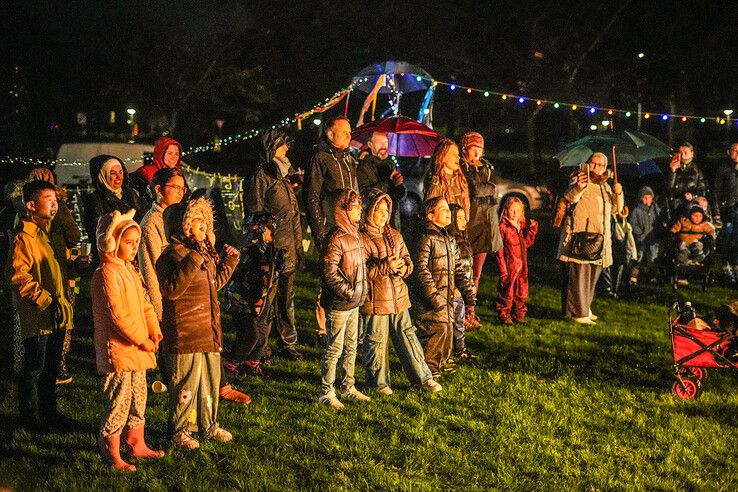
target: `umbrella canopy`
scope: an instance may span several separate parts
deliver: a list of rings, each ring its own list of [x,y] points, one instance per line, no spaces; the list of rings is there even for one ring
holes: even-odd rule
[[[421,91],[425,91],[433,85],[433,80],[430,74],[420,67],[401,61],[387,61],[370,65],[361,70],[354,78],[354,83],[365,78],[368,80],[360,82],[357,88],[362,91],[368,93],[372,90],[376,83],[379,76],[384,75],[391,76],[392,81],[388,80],[379,90],[379,94],[393,93],[392,83],[394,86],[394,90],[403,93]]]
[[[618,163],[618,166],[621,176],[636,176],[639,178],[650,175],[658,174],[662,174],[661,170],[655,162],[649,159],[645,161],[633,164],[629,163],[625,164]]]
[[[351,147],[361,150],[367,148],[367,144],[373,132],[379,132],[386,133],[388,137],[388,154],[399,157],[422,157],[431,155],[442,138],[439,134],[424,124],[404,116],[393,116],[384,119],[368,123],[356,128],[352,133]]]
[[[651,159],[668,156],[671,151],[670,147],[652,136],[644,133],[627,131],[623,131],[615,134],[601,134],[585,136],[565,146],[555,157],[560,163],[560,167],[573,167],[587,161],[594,152],[602,152],[611,160],[614,145],[618,165],[623,164],[636,164]]]

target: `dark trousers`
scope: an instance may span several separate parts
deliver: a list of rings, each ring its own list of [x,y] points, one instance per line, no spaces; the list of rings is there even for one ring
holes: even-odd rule
[[[277,345],[278,348],[289,348],[294,347],[297,343],[297,332],[295,324],[294,305],[294,284],[296,272],[280,275],[277,284],[277,291],[274,309],[274,326],[278,334]]]
[[[442,364],[447,360],[450,355],[452,332],[452,326],[450,322],[425,321],[417,320],[416,324],[418,331],[418,337],[425,354],[425,361],[432,374],[437,375],[440,371]]]
[[[18,388],[19,410],[21,418],[29,418],[33,416],[47,416],[53,414],[56,410],[56,402],[55,387],[64,340],[66,330],[59,330],[49,335],[40,335],[27,338],[23,341],[24,351],[24,356],[18,381]]]
[[[565,278],[562,291],[562,309],[564,316],[575,318],[588,317],[590,308],[594,295],[596,283],[602,271],[602,267],[598,265],[588,264],[581,264],[573,262],[564,262],[564,268]]]
[[[236,332],[236,338],[234,346],[228,357],[229,361],[235,364],[240,364],[249,361],[259,361],[268,342],[268,336],[271,328],[270,324],[253,316],[248,316],[243,319],[243,323]]]

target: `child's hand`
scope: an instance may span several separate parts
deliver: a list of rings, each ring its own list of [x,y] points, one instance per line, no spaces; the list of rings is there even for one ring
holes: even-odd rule
[[[234,247],[227,244],[225,244],[224,247],[225,252],[227,256],[238,256],[240,253],[238,249]]]
[[[160,332],[152,335],[150,335],[150,339],[157,345],[158,348],[159,343],[162,341],[163,337],[163,336]]]
[[[538,222],[534,219],[528,219],[529,225],[529,227],[535,226],[537,223]]]
[[[157,348],[157,345],[150,339],[148,339],[138,347],[145,352],[155,352]]]

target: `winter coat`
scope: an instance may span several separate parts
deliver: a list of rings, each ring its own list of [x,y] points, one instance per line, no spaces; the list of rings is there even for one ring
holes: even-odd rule
[[[78,272],[72,268],[70,272],[71,262],[67,261],[68,255],[68,250],[78,244],[81,238],[81,231],[70,210],[66,203],[66,191],[62,190],[57,192],[58,200],[58,211],[51,222],[50,233],[52,244],[56,257],[58,258],[63,277],[66,286],[71,275],[76,275]]]
[[[105,220],[101,220],[97,231],[100,265],[93,274],[90,287],[92,294],[92,308],[94,324],[94,337],[97,369],[100,374],[125,371],[137,371],[156,368],[155,353],[143,351],[140,346],[149,339],[156,341],[161,334],[156,314],[145,290],[142,277],[133,265],[117,257],[121,238],[126,229],[135,228],[140,232],[140,228],[129,216],[117,214]]]
[[[611,214],[615,211],[622,211],[624,205],[623,194],[616,195],[607,182],[610,172],[606,172],[601,176],[590,174],[590,181],[584,189],[579,189],[576,182],[576,174],[572,178],[572,182],[563,197],[572,205],[568,215],[564,220],[557,253],[557,258],[565,262],[571,262],[583,264],[594,264],[606,268],[612,265],[612,255]],[[592,232],[604,235],[603,251],[600,259],[588,261],[567,256],[567,251],[573,234],[579,232]]]
[[[155,202],[144,217],[141,223],[142,234],[141,241],[141,245],[137,254],[138,262],[141,273],[152,304],[160,322],[162,318],[162,297],[156,270],[156,262],[164,249],[169,245],[165,234],[163,218],[163,208]]]
[[[196,200],[169,206],[164,212],[165,233],[169,244],[158,259],[156,266],[163,302],[163,320],[162,325],[164,352],[174,354],[209,352],[221,352],[223,348],[220,308],[217,292],[227,283],[238,263],[238,256],[228,256],[217,264],[211,254],[184,233],[189,227],[189,222],[197,215],[204,215],[207,225],[207,235],[212,244],[214,240],[212,207],[207,200],[201,198]]]
[[[503,246],[496,254],[497,263],[500,271],[500,276],[510,278],[521,276],[527,279],[528,273],[527,251],[533,244],[536,238],[538,231],[538,222],[520,221],[518,229],[513,225],[506,216],[500,220],[499,228],[502,238]]]
[[[142,199],[146,199],[147,195],[147,187],[152,180],[155,173],[160,169],[168,167],[164,162],[163,158],[166,151],[170,145],[175,145],[179,148],[180,154],[179,160],[175,166],[180,167],[182,155],[182,148],[179,142],[174,139],[167,137],[161,137],[155,143],[152,162],[145,164],[130,175],[130,186],[137,191]],[[185,193],[185,199],[189,192],[188,188]],[[187,189],[187,184],[185,180],[185,186]]]
[[[453,302],[455,291],[458,287],[466,306],[474,306],[476,302],[473,282],[466,277],[462,266],[458,259],[458,251],[455,239],[445,228],[440,228],[429,222],[419,242],[414,260],[415,268],[411,283],[411,296],[416,317],[419,321],[432,322],[452,323],[454,319]]]
[[[493,167],[486,159],[482,158],[479,166],[461,160],[461,167],[466,177],[469,186],[470,206],[467,229],[468,233],[468,238],[474,253],[494,253],[502,247],[502,240],[499,229],[498,204],[496,198],[495,185],[495,178],[493,174]]]
[[[273,243],[269,244],[261,242],[240,247],[241,257],[237,268],[226,288],[224,297],[226,310],[236,318],[254,317],[267,323],[271,316],[277,291],[277,283],[279,276],[283,273],[285,261],[285,253],[283,249],[275,247]]]
[[[674,225],[671,229],[671,233],[677,233],[679,241],[689,245],[701,240],[706,234],[708,234],[714,237],[715,235],[715,228],[713,224],[708,221],[704,220],[698,224],[694,224],[689,217],[681,217]]]
[[[323,243],[331,226],[333,217],[332,203],[329,198],[332,193],[340,189],[352,189],[359,193],[357,178],[357,164],[355,160],[347,150],[340,150],[333,146],[327,138],[323,137],[318,144],[316,151],[311,160],[309,172],[306,177],[304,196],[307,219],[317,246],[322,250]]]
[[[670,197],[674,200],[681,200],[684,194],[688,192],[695,196],[707,196],[708,192],[708,187],[701,171],[694,162],[690,162],[690,164],[682,165],[674,171],[668,170],[666,180],[666,187]]]
[[[22,218],[15,230],[10,260],[7,266],[6,276],[12,284],[13,304],[19,318],[22,339],[33,336],[50,334],[56,329],[72,329],[72,308],[66,297],[66,288],[60,264],[65,258],[59,260],[55,255],[49,231],[50,225],[41,220],[27,216]],[[55,299],[60,304],[63,316],[57,327],[53,317],[53,311],[50,307]]]
[[[391,181],[391,176],[395,169],[393,162],[390,158],[382,160],[370,153],[358,162],[357,175],[358,186],[363,196],[367,194],[370,189],[378,189],[387,194],[392,201],[393,205],[391,212],[391,221],[390,225],[395,229],[399,229],[400,225],[399,203],[404,199],[407,193],[404,184],[397,186]]]
[[[451,189],[448,198],[444,192],[442,182],[432,169],[426,175],[424,179],[424,201],[437,197],[444,197],[447,201],[449,205],[454,204],[461,206],[469,217],[469,197],[468,193],[461,189],[455,179],[451,181]]]
[[[126,168],[122,166],[124,177],[122,188],[122,198],[120,199],[100,182],[98,178],[103,165],[107,160],[115,157],[103,155],[93,158],[90,162],[90,169],[91,183],[95,190],[84,197],[84,224],[88,235],[92,236],[96,230],[98,219],[102,216],[117,210],[123,214],[131,209],[136,210],[135,221],[139,223],[143,215],[139,194],[130,185],[129,177]]]
[[[291,166],[287,175],[282,176],[276,163],[271,159],[269,162],[263,162],[252,177],[248,193],[245,197],[245,209],[249,212],[266,212],[274,216],[276,224],[276,228],[274,232],[274,247],[284,249],[284,273],[288,274],[297,271],[302,259],[302,232],[298,202],[290,180],[288,176],[296,173]]]
[[[738,164],[730,161],[718,167],[715,178],[714,197],[716,208],[716,212],[723,216],[724,221],[730,220],[731,214],[735,209],[738,204]]]
[[[660,212],[659,208],[655,203],[648,207],[640,202],[633,210],[629,216],[628,221],[632,227],[633,235],[637,248],[641,248],[645,245],[654,243],[658,232],[657,225]]]
[[[403,280],[412,274],[413,264],[401,234],[388,225],[382,230],[368,223],[368,218],[361,233],[363,243],[368,275],[368,294],[361,311],[365,315],[380,315],[397,314],[411,307],[407,284]],[[369,192],[366,199],[369,204],[367,208],[366,217],[371,217],[376,206],[383,200],[388,203],[388,209],[392,208],[390,197],[386,194],[376,189]],[[393,273],[389,265],[390,256],[396,256],[402,259],[407,266],[407,270],[403,276]],[[391,236],[392,246],[388,239],[387,234]]]
[[[347,311],[362,305],[367,295],[367,274],[363,243],[358,230],[358,225],[351,222],[346,211],[342,205],[343,200],[339,197],[334,206],[334,218],[336,225],[329,233],[325,241],[322,258],[322,279],[321,306],[326,309],[341,311]]]

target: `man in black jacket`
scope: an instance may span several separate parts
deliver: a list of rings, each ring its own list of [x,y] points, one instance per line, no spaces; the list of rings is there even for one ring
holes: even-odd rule
[[[707,197],[709,191],[706,182],[702,173],[698,167],[693,161],[694,155],[694,150],[691,143],[686,142],[679,146],[679,151],[673,155],[672,159],[669,165],[669,170],[666,179],[666,187],[668,191],[668,196],[670,209],[673,211],[682,206],[686,206],[687,211],[689,208],[689,203],[699,196]]]
[[[407,196],[402,175],[388,155],[388,138],[386,133],[374,132],[368,143],[370,152],[360,159],[357,171],[357,182],[363,196],[372,188],[378,189],[389,195],[393,203],[390,224],[396,230],[400,230],[399,202]]]
[[[738,280],[738,141],[731,144],[727,152],[730,160],[719,167],[715,175],[714,197],[716,209],[714,216],[716,220],[722,220],[723,224],[722,234],[727,255],[727,266],[726,273],[729,280],[734,283]]]

